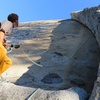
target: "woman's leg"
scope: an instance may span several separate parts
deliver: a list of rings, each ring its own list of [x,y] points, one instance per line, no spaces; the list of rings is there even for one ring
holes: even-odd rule
[[[0,75],[5,71],[11,66],[12,62],[8,56],[7,57],[7,52],[5,48],[0,44]]]

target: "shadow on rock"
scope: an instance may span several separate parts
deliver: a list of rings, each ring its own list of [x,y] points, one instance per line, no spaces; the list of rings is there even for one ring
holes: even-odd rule
[[[53,90],[57,89],[58,90],[67,89],[71,87],[79,87],[84,88],[87,92],[91,92],[95,81],[97,77],[97,75],[99,64],[99,48],[96,40],[92,33],[88,28],[81,24],[73,20],[62,20],[55,24],[55,28],[49,31],[46,31],[48,32],[43,34],[38,38],[43,38],[48,37],[46,42],[42,41],[43,44],[49,44],[49,48],[46,50],[41,54],[40,53],[41,58],[40,59],[36,61],[36,63],[42,65],[42,67],[35,64],[29,67],[28,66],[29,70],[20,77],[16,82],[16,84],[28,87],[33,87],[47,89]],[[49,41],[48,39],[49,37]]]

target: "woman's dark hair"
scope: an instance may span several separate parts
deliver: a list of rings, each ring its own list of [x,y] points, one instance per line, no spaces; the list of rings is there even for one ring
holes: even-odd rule
[[[9,14],[7,19],[9,19],[7,20],[12,22],[12,23],[16,21],[17,19],[18,21],[18,15],[14,13],[10,13],[12,14]]]

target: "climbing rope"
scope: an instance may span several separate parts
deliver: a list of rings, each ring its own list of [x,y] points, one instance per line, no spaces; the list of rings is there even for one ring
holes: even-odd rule
[[[5,47],[7,51],[7,54],[11,52],[13,48],[9,47]]]
[[[43,67],[43,66],[35,62],[30,58],[28,56],[24,51],[20,45],[20,48],[24,55],[34,64],[38,66]],[[7,51],[7,53],[13,52],[12,51],[13,47],[5,47]]]
[[[77,49],[76,52],[68,59],[70,60],[80,49],[85,43],[86,45],[86,42],[91,38],[89,38]]]
[[[34,64],[38,66],[43,67],[43,66],[35,62],[30,58],[28,56],[22,48],[21,46],[20,48],[21,50],[26,57]]]
[[[34,95],[38,92],[40,88],[38,88],[30,94],[25,100],[31,100]]]

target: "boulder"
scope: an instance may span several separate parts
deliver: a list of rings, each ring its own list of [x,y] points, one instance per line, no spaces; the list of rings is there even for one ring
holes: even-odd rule
[[[100,4],[99,6],[88,8],[86,8],[82,11],[73,12],[71,13],[71,17],[72,19],[77,21],[81,23],[90,29],[90,30],[95,37],[97,42],[99,46],[100,49]],[[100,71],[98,67],[98,74],[97,72],[98,75],[97,80],[95,82],[93,91],[90,99],[88,100],[99,100],[100,98],[99,91],[100,93],[99,85],[100,87]]]
[[[54,90],[56,91],[45,90],[38,88],[37,89],[35,88],[24,87],[15,85],[11,83],[7,83],[3,82],[5,83],[0,83],[0,100],[57,100],[55,99],[65,100],[69,99],[70,100],[86,100],[88,98],[88,94],[87,93],[84,89],[76,87],[69,88],[68,90],[59,90],[61,91]]]

